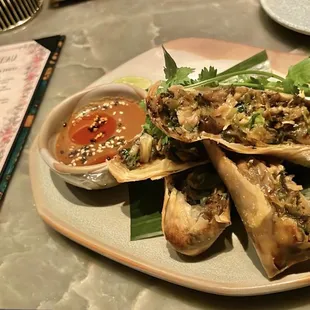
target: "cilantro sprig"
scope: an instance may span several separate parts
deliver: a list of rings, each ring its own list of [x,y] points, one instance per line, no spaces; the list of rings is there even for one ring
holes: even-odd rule
[[[189,74],[190,75],[193,71],[194,73],[194,69],[187,67],[177,67],[176,63],[174,60],[164,47],[162,47],[164,52],[165,65],[164,70],[165,75],[166,79],[161,85],[161,91],[167,91],[168,88],[173,85],[182,85],[190,82]]]
[[[271,72],[261,70],[253,69],[256,66],[268,60],[267,51],[263,51],[220,73],[212,65],[208,68],[204,67],[199,74],[197,80],[189,78],[189,75],[194,72],[194,68],[184,67],[178,67],[174,60],[163,46],[165,62],[165,66],[164,70],[166,79],[159,88],[159,92],[163,92],[173,85],[182,85],[186,88],[196,88],[204,86],[215,87],[221,85],[227,85],[244,86],[256,89],[267,90],[265,89],[292,94],[298,94],[302,93],[310,97],[310,59],[309,57],[290,67],[285,78]]]

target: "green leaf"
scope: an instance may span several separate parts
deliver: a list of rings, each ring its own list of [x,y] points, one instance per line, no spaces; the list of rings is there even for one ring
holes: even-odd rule
[[[171,56],[167,51],[163,45],[162,47],[164,52],[165,66],[164,70],[166,79],[170,79],[174,77],[177,71],[177,66],[174,60]]]
[[[162,46],[164,53],[165,65],[164,70],[166,79],[167,80],[162,82],[160,88],[159,86],[158,91],[159,93],[167,91],[168,88],[173,85],[184,85],[189,83],[190,82],[189,73],[190,75],[193,71],[194,73],[194,69],[187,67],[182,67],[178,68],[174,60],[164,47],[165,46]]]
[[[175,74],[175,75],[171,80],[171,85],[182,84],[187,81],[189,81],[189,77],[188,77],[193,71],[194,73],[194,69],[187,67],[181,67],[179,68],[178,68]]]
[[[264,125],[265,121],[264,117],[263,117],[261,112],[255,112],[251,117],[248,124],[248,125],[251,130],[254,126],[255,125]]]
[[[309,57],[290,67],[288,71],[287,78],[293,81],[295,86],[301,86],[305,84],[310,84],[310,57]]]
[[[162,139],[162,144],[165,145],[169,143],[169,137],[168,136],[164,136]]]
[[[146,104],[145,100],[141,100],[139,103],[139,105],[145,112],[146,110]]]
[[[226,74],[235,72],[242,71],[252,68],[268,60],[268,56],[266,52],[266,50],[264,50],[260,52],[241,62],[222,72],[218,74],[218,76]]]
[[[147,180],[148,181],[137,182],[133,182],[128,184],[130,204],[131,232],[131,241],[136,240],[148,238],[162,235],[161,224],[161,213],[163,204],[164,196],[164,180],[153,181]]]
[[[153,137],[160,139],[161,138],[166,136],[163,132],[152,123],[150,118],[148,117],[150,116],[146,116],[146,121],[144,125],[143,126],[144,131]]]
[[[298,93],[298,89],[297,86],[294,85],[294,81],[290,78],[286,78],[282,83],[284,92],[287,93],[294,94]]]
[[[216,77],[217,75],[217,69],[216,69],[212,66],[210,66],[208,70],[205,66],[203,69],[202,69],[198,77],[198,80],[201,81]]]

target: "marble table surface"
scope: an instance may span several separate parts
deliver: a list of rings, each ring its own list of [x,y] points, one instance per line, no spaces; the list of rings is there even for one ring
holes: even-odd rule
[[[51,108],[61,100],[85,87],[107,72],[138,54],[166,41],[182,37],[206,37],[233,41],[280,51],[298,53],[310,50],[310,38],[293,32],[281,27],[268,18],[262,10],[258,0],[133,0],[95,0],[57,9],[49,9],[46,0],[43,9],[37,18],[22,28],[0,35],[0,45],[58,34],[65,34],[67,38],[62,54],[31,133],[15,172],[4,201],[0,207],[0,308],[41,309],[87,309],[94,310],[105,309],[109,310],[124,309],[144,310],[163,309],[240,309],[243,305],[249,309],[310,309],[310,287],[275,295],[252,297],[223,297],[202,293],[179,287],[151,277],[130,269],[94,253],[78,245],[63,237],[44,224],[36,212],[29,182],[28,161],[29,148],[45,117]]]

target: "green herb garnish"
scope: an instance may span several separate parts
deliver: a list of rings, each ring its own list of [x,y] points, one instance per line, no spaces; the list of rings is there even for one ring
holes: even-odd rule
[[[152,123],[149,117],[147,115],[145,124],[143,126],[144,131],[153,137],[160,138],[166,135]]]
[[[167,145],[169,142],[169,137],[167,136],[162,137],[162,141],[161,139],[163,145]]]
[[[248,125],[251,130],[254,126],[255,125],[264,125],[265,121],[264,117],[263,116],[261,111],[259,112],[257,112],[253,113],[253,114],[250,119]]]
[[[146,108],[146,104],[145,100],[141,100],[139,103],[139,105],[144,111],[148,110]]]
[[[167,81],[163,81],[159,90],[160,92],[167,91],[168,88],[172,85],[178,85],[176,84],[182,85],[189,82],[190,78],[188,77],[190,73],[194,72],[194,69],[187,67],[177,67],[177,66],[174,60],[164,47],[165,46],[162,46],[164,53],[165,65],[164,69],[166,80]]]
[[[266,50],[264,50],[260,52],[241,62],[224,71],[219,74],[220,75],[242,71],[252,68],[268,60],[268,56],[266,52]]]
[[[267,54],[265,50],[220,73],[217,72],[217,69],[211,66],[208,68],[203,68],[196,80],[190,79],[189,74],[195,71],[193,68],[183,67],[178,68],[175,62],[169,53],[168,53],[163,46],[165,61],[165,75],[167,80],[162,83],[159,92],[166,91],[172,85],[182,85],[186,88],[197,88],[203,86],[215,87],[219,85],[224,86],[232,85],[237,86],[245,86],[251,88],[263,90],[270,90],[292,94],[304,93],[306,96],[310,96],[310,59],[309,57],[290,67],[287,76],[284,78],[276,74],[267,71],[259,70],[253,70],[254,67],[268,60]]]

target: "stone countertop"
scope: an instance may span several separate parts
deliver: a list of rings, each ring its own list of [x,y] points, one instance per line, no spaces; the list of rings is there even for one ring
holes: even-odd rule
[[[107,310],[120,309],[191,309],[239,309],[243,306],[257,310],[268,309],[309,309],[310,301],[309,288],[274,295],[242,298],[223,297],[206,294],[179,287],[151,277],[130,269],[92,252],[72,242],[54,231],[44,224],[35,210],[29,179],[28,166],[29,148],[45,117],[51,108],[68,96],[82,89],[107,72],[133,57],[163,42],[182,37],[207,37],[238,42],[281,51],[298,53],[310,49],[310,38],[281,27],[269,19],[262,10],[258,0],[177,0],[95,0],[57,9],[49,9],[46,0],[42,12],[23,28],[0,35],[0,45],[12,43],[63,33],[67,38],[63,51],[30,135],[17,167],[0,211],[0,308],[75,309]]]

